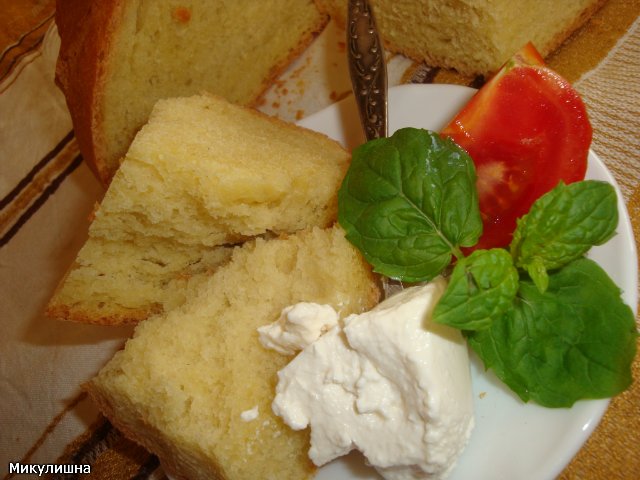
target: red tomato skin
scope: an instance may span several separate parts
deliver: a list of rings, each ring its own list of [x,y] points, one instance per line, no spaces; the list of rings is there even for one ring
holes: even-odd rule
[[[479,91],[442,132],[468,151],[475,164],[478,176],[478,191],[484,229],[481,239],[473,249],[482,248],[507,247],[510,243],[517,219],[527,213],[535,200],[556,186],[559,181],[570,183],[584,179],[592,133],[586,109],[578,94],[566,80],[545,66],[521,64],[522,56],[509,63]],[[524,57],[529,61],[538,61],[529,51]]]

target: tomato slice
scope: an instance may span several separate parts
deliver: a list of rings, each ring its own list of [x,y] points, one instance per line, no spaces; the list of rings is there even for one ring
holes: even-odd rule
[[[585,106],[574,88],[558,74],[544,65],[541,57],[532,45],[528,44],[503,66],[501,70],[482,87],[441,133],[451,138],[469,153],[476,167],[478,178],[477,184],[484,229],[482,237],[474,248],[506,247],[510,243],[517,219],[528,212],[534,201],[562,181],[569,183],[584,179],[592,133]]]

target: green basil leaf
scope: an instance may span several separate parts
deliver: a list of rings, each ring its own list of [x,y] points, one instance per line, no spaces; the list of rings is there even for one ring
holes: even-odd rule
[[[461,258],[460,247],[474,246],[482,232],[482,224],[478,204],[475,168],[467,153],[450,140],[441,138],[437,133],[415,128],[400,129],[390,137],[367,142],[354,150],[351,164],[338,194],[338,219],[348,238],[360,251],[377,272],[389,277],[411,282],[430,280],[448,266],[453,256]]]
[[[545,292],[548,286],[548,282],[549,282],[547,270],[543,260],[538,257],[533,257],[530,263],[525,265],[526,270],[529,276],[540,292]]]
[[[550,274],[548,290],[542,294],[531,281],[521,279],[520,288],[513,309],[499,319],[494,321],[489,329],[468,333],[469,344],[488,367],[524,401],[532,400],[545,407],[569,407],[578,400],[611,397],[625,390],[632,382],[631,365],[635,356],[637,332],[633,312],[620,298],[620,291],[603,269],[590,259],[582,258]]]
[[[532,206],[528,214],[519,220],[510,248],[516,265],[528,271],[534,271],[540,274],[541,267],[551,270],[562,266],[582,256],[593,246],[605,243],[614,233],[618,222],[617,197],[613,186],[606,182],[591,180],[566,185],[561,183],[551,191],[539,198]]]
[[[465,330],[475,330],[488,328],[495,318],[501,317],[507,310],[511,308],[518,289],[519,279],[517,270],[514,266],[510,254],[504,249],[476,250],[469,256],[457,262],[452,274],[446,291],[436,306],[433,317],[434,321]]]

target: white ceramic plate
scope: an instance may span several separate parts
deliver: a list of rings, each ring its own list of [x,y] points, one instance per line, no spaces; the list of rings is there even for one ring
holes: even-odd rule
[[[475,402],[476,425],[469,443],[451,476],[450,480],[543,480],[552,479],[567,465],[597,425],[608,405],[608,400],[579,402],[570,409],[546,409],[533,404],[524,404],[490,373],[485,372],[479,360],[472,356],[472,377]],[[406,126],[440,130],[470,98],[476,91],[470,88],[452,85],[403,85],[389,89],[389,133]],[[620,219],[616,236],[603,246],[592,249],[589,256],[601,264],[623,292],[624,301],[635,310],[637,303],[637,264],[635,246],[630,221],[614,179],[600,160],[590,152],[587,178],[605,180],[613,184],[618,192]],[[364,142],[353,97],[348,98],[303,120],[300,124],[334,138],[350,149]],[[353,454],[321,467],[317,480],[379,479],[375,471],[365,466],[360,455]]]

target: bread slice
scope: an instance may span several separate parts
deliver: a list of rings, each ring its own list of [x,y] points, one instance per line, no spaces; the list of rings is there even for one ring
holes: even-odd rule
[[[132,323],[181,304],[185,297],[185,290],[207,276],[228,258],[231,246],[258,235],[274,235],[301,230],[311,226],[329,226],[335,221],[337,210],[337,191],[348,167],[350,156],[338,143],[321,134],[290,124],[248,108],[235,105],[217,96],[201,95],[190,97],[160,100],[143,129],[137,135],[95,215],[89,230],[89,238],[79,253],[73,266],[48,304],[47,315],[58,319],[103,324]]]
[[[275,321],[284,307],[302,301],[330,304],[344,316],[369,309],[378,301],[379,293],[369,268],[338,226],[327,229],[313,229],[283,238],[251,241],[233,252],[232,259],[195,291],[190,292],[188,301],[179,308],[140,323],[124,348],[85,387],[111,422],[125,434],[159,456],[163,467],[178,479],[248,479],[299,480],[310,477],[314,469],[307,456],[309,440],[307,431],[292,431],[271,410],[278,372],[291,358],[261,347],[256,328]],[[258,417],[243,418],[243,412],[254,412]]]
[[[386,50],[401,54],[434,67],[452,68],[466,75],[481,75],[488,76],[494,72],[530,40],[544,57],[553,51],[578,28],[603,4],[605,0],[574,0],[568,1],[542,0],[370,0]],[[346,25],[347,12],[346,8],[347,2],[340,0],[315,0],[320,10],[329,14],[341,25]]]
[[[205,91],[220,95],[235,103],[252,106],[272,81],[311,41],[326,23],[327,17],[319,13],[312,0],[191,0],[187,2],[128,0],[58,0],[56,4],[56,21],[61,40],[61,46],[56,74],[57,81],[65,95],[82,155],[105,184],[110,181],[136,132],[145,122],[155,102],[161,98],[192,95]]]
[[[143,238],[132,241],[115,241],[102,237],[90,237],[64,278],[47,307],[48,316],[60,320],[109,325],[136,323],[156,313],[170,310],[184,303],[186,292],[195,288],[230,258],[233,248],[229,246],[210,247],[181,245],[169,240],[158,240]]]

